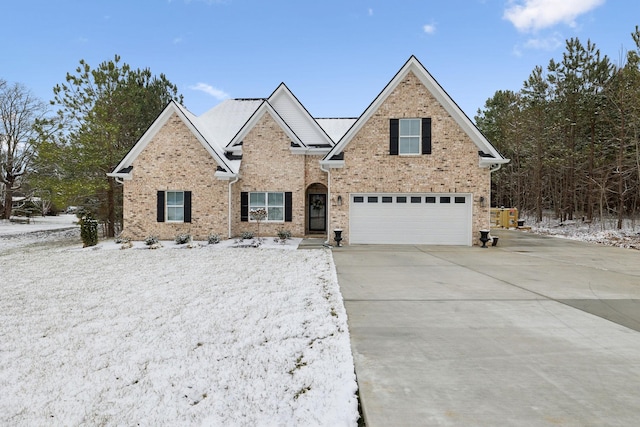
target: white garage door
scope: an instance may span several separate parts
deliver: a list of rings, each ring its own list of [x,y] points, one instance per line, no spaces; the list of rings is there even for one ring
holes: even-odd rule
[[[374,194],[355,194],[350,196],[350,229],[349,242],[353,244],[418,244],[441,245],[471,245],[471,218],[472,206],[470,194],[388,194],[376,193]]]

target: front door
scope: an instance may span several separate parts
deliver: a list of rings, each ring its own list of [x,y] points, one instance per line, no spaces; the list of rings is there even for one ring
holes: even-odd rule
[[[326,194],[309,194],[309,209],[308,213],[309,221],[309,232],[326,232]]]

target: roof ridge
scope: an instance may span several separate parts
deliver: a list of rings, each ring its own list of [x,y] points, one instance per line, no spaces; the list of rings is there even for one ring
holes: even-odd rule
[[[343,120],[341,119],[347,120],[358,119],[358,117],[314,117],[315,120],[336,120],[338,119]]]

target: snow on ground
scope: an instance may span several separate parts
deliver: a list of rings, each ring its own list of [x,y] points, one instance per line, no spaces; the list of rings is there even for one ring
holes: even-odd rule
[[[78,218],[74,215],[64,214],[66,215],[38,217],[40,216],[32,217],[29,220],[29,224],[25,224],[7,221],[8,220],[0,220],[0,236],[19,235],[36,231],[57,230],[77,226]]]
[[[36,217],[31,219],[29,224],[21,224],[12,222],[5,220],[0,220],[0,252],[4,250],[30,245],[47,243],[54,244],[61,241],[67,241],[74,238],[79,241],[79,228],[77,224],[78,218],[73,215],[59,215],[61,216],[41,217]]]
[[[165,250],[136,249],[116,250],[120,246],[105,242],[97,247],[81,249],[77,230],[0,234],[0,425],[315,425],[352,426],[358,423],[356,384],[344,307],[330,251],[320,250],[282,250],[275,244],[266,243],[262,248],[230,248],[231,242],[218,245],[199,244],[193,249],[163,241]]]
[[[640,227],[635,224],[635,221],[625,221],[621,230],[615,229],[616,221],[609,221],[601,222],[597,220],[590,222],[576,220],[561,222],[557,220],[546,218],[541,222],[536,222],[527,217],[524,223],[531,226],[531,232],[538,234],[592,243],[631,249],[636,249],[640,250]]]

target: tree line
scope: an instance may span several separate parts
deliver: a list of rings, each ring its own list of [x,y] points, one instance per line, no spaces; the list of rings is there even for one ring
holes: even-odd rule
[[[561,62],[551,59],[546,68],[536,66],[519,91],[499,90],[485,104],[475,118],[478,127],[505,157],[512,160],[492,175],[492,206],[515,207],[534,216],[537,221],[542,221],[544,212],[550,212],[561,221],[583,218],[588,221],[613,217],[620,229],[625,218],[635,218],[640,210],[640,31],[638,27],[630,34],[636,48],[622,56],[616,65],[589,40],[584,45],[577,37],[567,40]]]
[[[105,174],[112,171],[171,100],[182,103],[183,99],[176,86],[163,74],[156,76],[148,69],[134,69],[120,62],[121,58],[116,54],[113,60],[105,61],[93,68],[83,59],[73,73],[67,73],[64,82],[53,87],[53,99],[47,104],[35,98],[25,86],[19,83],[10,84],[0,78],[0,194],[0,219],[8,219],[12,213],[12,197],[17,194],[49,200],[54,208],[61,209],[69,205],[80,206],[102,222],[107,236],[113,236],[122,220],[122,187]]]

